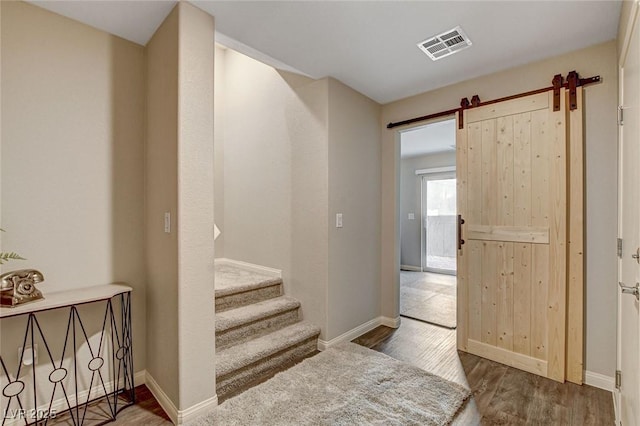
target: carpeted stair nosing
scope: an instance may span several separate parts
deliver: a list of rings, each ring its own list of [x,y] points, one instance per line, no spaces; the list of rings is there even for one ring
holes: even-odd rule
[[[279,284],[258,288],[244,292],[229,294],[225,296],[215,297],[215,308],[217,313],[260,302],[266,300],[276,298],[282,296],[282,284]]]
[[[291,298],[283,296],[222,312],[216,315],[216,347],[220,350],[233,345],[241,344],[248,340],[262,336],[300,321],[300,316],[299,312],[300,302]]]
[[[263,336],[274,331],[296,323],[300,321],[300,316],[297,309],[291,311],[287,311],[241,326],[228,330],[224,332],[216,333],[216,348],[222,350],[230,346],[241,344],[249,340]]]
[[[240,393],[247,388],[257,384],[292,366],[317,353],[317,336],[308,339],[293,346],[284,349],[266,358],[235,371],[231,374],[216,379],[216,391],[220,402],[232,397],[236,394]]]
[[[282,296],[277,298],[271,299],[245,306],[221,312],[216,315],[216,325],[215,323],[216,334],[225,332],[235,328],[250,324],[285,312],[295,310],[300,307],[300,302],[295,299],[286,296]]]
[[[214,293],[216,298],[228,296],[236,294],[249,292],[266,287],[282,285],[282,279],[278,277],[274,277],[272,278],[266,278],[259,281],[248,281],[245,283],[237,285],[221,288],[217,288]]]
[[[302,321],[297,323],[245,342],[237,345],[231,346],[218,352],[216,356],[216,378],[221,378],[261,360],[267,359],[271,356],[288,348],[293,347],[309,339],[316,337],[320,334],[320,328],[313,324]]]

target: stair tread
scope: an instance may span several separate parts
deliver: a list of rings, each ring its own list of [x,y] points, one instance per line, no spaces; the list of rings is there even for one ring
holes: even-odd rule
[[[215,328],[217,333],[221,332],[268,317],[296,309],[300,307],[300,302],[292,297],[282,296],[277,298],[267,300],[225,311],[216,314],[216,321]]]
[[[302,342],[320,334],[320,328],[313,324],[302,321],[297,323],[283,328],[263,336],[223,349],[216,354],[216,376],[220,377],[251,364],[264,358]]]
[[[274,285],[282,284],[282,277],[254,271],[230,265],[215,265],[215,297],[221,297],[253,290]]]

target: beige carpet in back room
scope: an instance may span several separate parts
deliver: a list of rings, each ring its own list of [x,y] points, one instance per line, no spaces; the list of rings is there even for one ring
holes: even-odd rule
[[[456,328],[456,276],[421,272],[400,271],[400,314],[404,316],[452,329]]]

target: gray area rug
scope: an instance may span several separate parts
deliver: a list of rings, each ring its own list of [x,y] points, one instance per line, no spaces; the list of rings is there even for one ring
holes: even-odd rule
[[[400,271],[400,314],[404,316],[452,329],[456,329],[456,277],[447,275],[429,273]]]
[[[269,380],[221,404],[214,413],[189,423],[193,426],[212,425],[442,425],[449,424],[470,394],[466,388],[391,357],[352,343],[342,343],[306,360]]]

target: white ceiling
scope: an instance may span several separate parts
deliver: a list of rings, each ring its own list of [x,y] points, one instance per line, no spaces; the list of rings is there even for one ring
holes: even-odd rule
[[[421,127],[401,132],[401,158],[407,158],[430,154],[455,150],[455,138],[456,134],[455,125],[455,119],[431,123]]]
[[[315,78],[332,76],[380,103],[385,103],[454,83],[614,39],[616,35],[621,4],[620,0],[598,1],[223,1],[193,0],[194,4],[215,16],[217,33],[235,49],[264,61],[282,64]],[[176,2],[147,0],[129,1],[84,0],[80,1],[31,1],[40,6],[144,45]],[[449,57],[433,62],[417,48],[416,43],[460,24],[473,43],[472,47]]]

